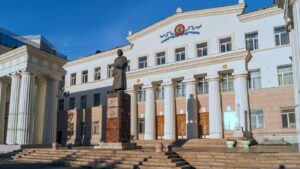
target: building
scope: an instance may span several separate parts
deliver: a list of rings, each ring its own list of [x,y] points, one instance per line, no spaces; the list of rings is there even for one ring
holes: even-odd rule
[[[230,137],[237,134],[241,131],[246,135],[252,134],[259,143],[272,140],[296,143],[295,102],[293,84],[293,69],[292,62],[294,53],[291,48],[289,35],[285,26],[284,11],[276,6],[263,9],[248,13],[244,13],[245,3],[241,0],[237,5],[186,12],[178,8],[175,14],[144,29],[128,36],[129,45],[120,47],[71,61],[64,65],[66,73],[64,79],[64,93],[60,93],[58,119],[58,141],[62,143],[87,144],[96,144],[105,137],[106,92],[112,89],[112,63],[117,56],[115,51],[119,48],[123,50],[129,61],[129,66],[127,74],[128,86],[127,92],[131,95],[131,134],[138,140],[172,139],[217,138]]]
[[[299,146],[300,144],[300,111],[299,107],[300,95],[300,78],[299,80],[300,74],[300,67],[299,63],[300,59],[300,24],[300,1],[298,0],[276,0],[276,4],[280,7],[284,9],[284,17],[286,22],[286,26],[292,38],[291,45],[292,43],[293,55],[293,61],[294,83],[294,87],[295,109],[296,114],[297,142]]]
[[[66,57],[58,53],[53,46],[43,36],[31,36],[23,37],[0,28],[0,115],[0,144],[19,145],[50,144],[56,140],[57,116],[57,104],[59,84],[65,72],[62,67],[66,62]]]

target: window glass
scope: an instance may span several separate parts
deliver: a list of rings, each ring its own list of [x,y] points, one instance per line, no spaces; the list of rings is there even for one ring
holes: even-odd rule
[[[96,93],[95,95],[94,93],[94,106],[100,106],[100,93]]]
[[[258,49],[258,33],[256,32],[254,33],[246,34],[245,37],[246,45],[246,49],[251,51],[254,50]]]
[[[248,83],[249,89],[258,89],[262,87],[261,80],[261,74],[260,70],[251,70],[253,71],[249,71],[249,78],[248,76],[249,80]]]
[[[82,74],[82,83],[87,83],[88,81],[88,71],[86,70],[87,71],[83,71]]]
[[[166,63],[165,56],[165,52],[161,52],[156,54],[156,59],[157,65],[161,65]]]
[[[285,128],[295,128],[296,126],[295,116],[295,112],[294,108],[283,108],[282,110],[281,108],[281,113],[282,127]]]
[[[156,90],[156,100],[163,100],[164,98],[164,90],[163,86],[159,86]]]
[[[176,61],[182,61],[186,59],[185,56],[185,47],[180,48],[176,49],[175,50]]]
[[[94,69],[94,79],[95,81],[100,80],[101,80],[101,67],[98,67]]]
[[[87,98],[84,94],[84,96],[81,96],[81,103],[80,101],[81,105],[81,108],[84,109],[87,107]]]
[[[74,109],[75,107],[75,97],[71,97],[69,101],[69,109]]]
[[[263,110],[251,110],[251,125],[252,129],[259,129],[264,128],[264,117]]]
[[[114,68],[112,64],[110,65],[108,65],[108,78],[114,77],[113,76],[113,72]]]
[[[229,74],[225,74],[221,75],[221,88],[222,92],[227,92],[232,91],[234,90],[234,86],[233,77],[231,73]]]
[[[288,31],[287,33],[285,26],[280,26],[282,27],[278,27],[274,29],[275,39],[276,46],[286,45],[290,43]]]
[[[139,69],[147,68],[147,56],[142,56],[144,57],[139,57],[138,59],[139,65]]]
[[[199,78],[198,85],[198,93],[201,94],[208,94],[208,83],[206,79],[204,78],[206,77],[201,77],[203,78]]]
[[[228,38],[220,39],[220,45],[221,53],[232,51],[232,44],[231,37]]]
[[[72,85],[76,85],[76,73],[72,73],[71,76],[70,80],[71,79],[70,85],[71,84]]]
[[[177,81],[176,84],[176,97],[182,97],[186,96],[186,89],[185,84],[181,81]]]
[[[278,69],[278,78],[279,86],[283,86],[292,85],[293,83],[293,72],[292,65],[287,65],[283,66],[279,66]]]
[[[138,102],[144,102],[145,100],[145,90],[144,89],[140,89],[142,90],[138,91]]]
[[[208,55],[208,51],[207,42],[203,43],[201,43],[196,45],[197,49],[197,56],[200,57],[207,56]]]

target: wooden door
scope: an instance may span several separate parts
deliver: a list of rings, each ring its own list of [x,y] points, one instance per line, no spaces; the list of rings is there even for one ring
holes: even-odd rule
[[[200,135],[201,137],[209,135],[209,113],[207,112],[203,113],[200,113],[198,117],[199,117],[199,127]]]
[[[182,137],[186,136],[186,115],[184,114],[179,114],[181,115],[177,115],[176,118],[176,122],[177,122],[176,126],[177,136],[180,138],[184,138]]]
[[[164,116],[156,116],[156,125],[157,125],[156,127],[157,139],[161,139],[164,135]]]

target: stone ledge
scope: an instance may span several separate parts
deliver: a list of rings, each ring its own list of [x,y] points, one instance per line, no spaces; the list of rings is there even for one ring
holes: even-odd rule
[[[99,143],[99,145],[98,146],[94,146],[94,149],[111,150],[127,150],[136,149],[140,148],[135,144],[137,143]]]

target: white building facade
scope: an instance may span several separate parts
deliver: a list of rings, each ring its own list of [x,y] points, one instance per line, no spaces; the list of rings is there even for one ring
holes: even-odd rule
[[[138,140],[151,140],[160,139],[171,140],[175,139],[214,138],[230,137],[240,128],[246,136],[252,135],[259,142],[274,140],[295,143],[296,139],[295,105],[293,87],[293,73],[292,58],[293,54],[290,43],[290,38],[285,27],[284,11],[276,7],[272,7],[249,13],[243,13],[245,5],[242,1],[237,5],[187,12],[183,12],[178,8],[177,13],[134,34],[127,36],[130,44],[122,47],[124,54],[128,58],[130,67],[127,73],[128,87],[127,91],[131,96],[131,132]],[[59,102],[61,114],[67,114],[85,111],[89,108],[89,113],[96,111],[104,118],[106,102],[106,92],[112,89],[112,64],[117,56],[116,53],[117,49],[113,49],[69,62],[63,67],[66,71],[65,80],[65,95],[61,97]],[[84,120],[76,120],[78,125],[74,125],[74,120],[68,121],[66,127],[60,126],[61,133],[67,127],[67,132],[62,139],[81,140],[82,132],[75,132],[84,128],[89,123],[91,143],[97,143],[100,138],[105,138],[105,119],[93,120],[95,114]],[[92,140],[94,134],[99,135],[96,140]]]

